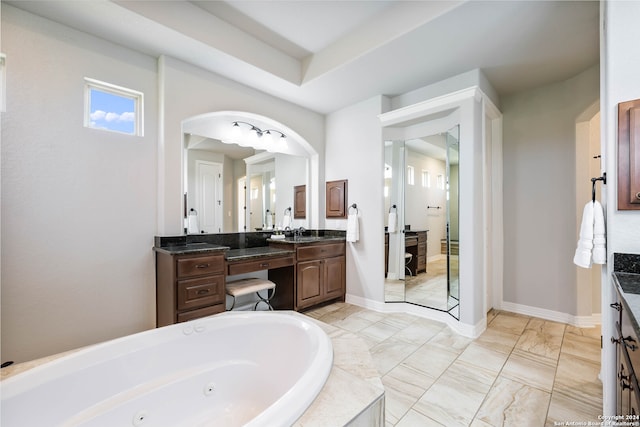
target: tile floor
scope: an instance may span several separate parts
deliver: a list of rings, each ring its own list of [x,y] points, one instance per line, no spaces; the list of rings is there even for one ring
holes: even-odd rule
[[[506,312],[489,312],[487,330],[475,340],[459,336],[442,323],[402,313],[386,314],[343,303],[337,303],[306,312],[309,316],[356,334],[366,342],[384,383],[386,395],[386,426],[465,426],[478,427],[517,426],[553,426],[568,421],[579,422],[598,421],[602,403],[602,385],[598,377],[600,366],[600,328],[580,329],[567,325]]]

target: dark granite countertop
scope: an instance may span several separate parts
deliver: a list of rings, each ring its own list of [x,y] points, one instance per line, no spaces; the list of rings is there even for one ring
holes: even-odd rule
[[[614,276],[617,280],[621,288],[624,293],[640,295],[640,274],[619,272],[614,272]]]
[[[229,250],[225,253],[227,261],[231,262],[236,261],[242,261],[255,258],[262,258],[274,256],[280,256],[293,255],[295,251],[286,249],[264,246],[262,247],[257,247],[238,249],[233,249]]]
[[[630,315],[636,334],[640,336],[640,255],[626,254],[620,254],[616,253],[614,256],[614,271],[612,275],[613,281],[621,297],[622,303]]]
[[[271,238],[267,239],[268,242],[272,242],[294,244],[307,244],[320,242],[337,241],[346,241],[346,236],[342,235],[343,236],[311,236],[291,237],[287,237],[283,239],[275,239]]]
[[[255,258],[294,254],[294,244],[310,244],[327,241],[345,241],[346,232],[341,230],[306,230],[304,235],[297,238],[289,237],[282,239],[270,239],[272,232],[256,232],[188,235],[172,236],[155,236],[153,250],[172,255],[203,254],[221,251],[225,251],[226,259],[230,262]],[[270,242],[287,243],[292,244],[281,247],[269,247]]]
[[[202,253],[202,254],[221,251],[225,251],[229,249],[229,246],[224,246],[206,243],[188,243],[182,244],[172,245],[160,247],[154,247],[153,250],[160,252],[166,253],[172,255],[184,255],[189,254],[189,255]]]

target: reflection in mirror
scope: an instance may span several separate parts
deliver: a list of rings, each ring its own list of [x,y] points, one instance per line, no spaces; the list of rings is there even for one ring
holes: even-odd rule
[[[459,318],[459,124],[446,133],[447,159],[446,187],[447,191],[447,271],[448,301],[448,310],[454,317]]]
[[[193,208],[197,211],[199,233],[229,233],[273,229],[282,225],[285,209],[293,206],[293,187],[306,184],[308,158],[301,156],[262,151],[192,134],[185,134],[185,186],[187,213]],[[300,220],[300,225],[307,225]]]
[[[246,222],[250,224],[249,231],[273,230],[276,224],[276,189],[275,166],[275,158],[270,154],[267,159],[261,161],[253,162],[251,157],[244,160],[247,164],[247,175],[249,176],[248,199],[245,206],[248,206]]]
[[[385,141],[384,197],[385,207],[385,302],[407,302],[451,313],[454,317],[458,318],[459,283],[458,273],[458,125],[448,132],[421,138],[403,141]]]
[[[187,207],[188,212],[191,208],[196,209],[200,233],[212,233],[244,231],[244,214],[245,198],[244,189],[246,178],[246,166],[243,159],[254,155],[256,151],[252,148],[223,143],[213,139],[187,133],[185,137],[185,188]]]

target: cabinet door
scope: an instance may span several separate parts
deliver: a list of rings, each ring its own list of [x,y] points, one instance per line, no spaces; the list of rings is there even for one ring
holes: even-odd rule
[[[293,214],[295,219],[306,219],[306,185],[294,186],[294,210]]]
[[[640,209],[640,99],[636,99],[618,104],[618,179],[618,210]]]
[[[629,388],[630,383],[629,380],[630,376],[621,348],[618,353],[618,356],[620,360],[619,367],[617,373],[617,379],[618,383],[617,388],[617,415],[626,415],[630,413],[631,405],[631,395]]]
[[[299,262],[297,268],[297,303],[299,309],[316,303],[322,299],[322,291],[323,269],[322,261],[318,260],[317,261]]]
[[[348,195],[347,194],[347,180],[342,180],[338,181],[331,181],[326,183],[326,218],[347,218],[347,211],[346,207]]]
[[[325,295],[327,299],[329,299],[342,296],[345,290],[345,257],[336,257],[324,260],[324,275]]]

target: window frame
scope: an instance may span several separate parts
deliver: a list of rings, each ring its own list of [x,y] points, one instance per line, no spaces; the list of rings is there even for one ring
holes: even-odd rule
[[[90,78],[85,77],[84,82],[84,126],[86,128],[112,132],[124,135],[137,136],[141,137],[144,136],[144,96],[143,92],[127,88]],[[134,128],[132,133],[111,129],[91,126],[91,90],[96,90],[116,96],[133,100],[134,108],[134,120],[133,125]]]

